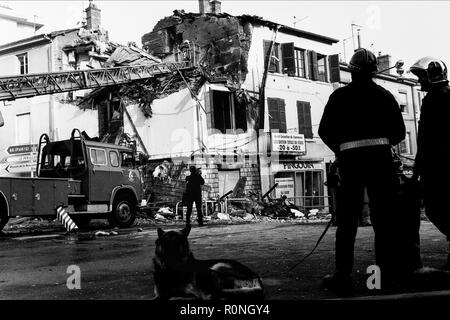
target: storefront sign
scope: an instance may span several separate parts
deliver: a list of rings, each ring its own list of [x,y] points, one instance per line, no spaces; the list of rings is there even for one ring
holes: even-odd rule
[[[285,196],[289,199],[293,199],[295,195],[294,194],[294,179],[292,178],[275,178],[275,183],[278,183],[278,185],[275,189],[275,192],[276,198],[282,198],[280,197]]]
[[[279,152],[283,154],[295,154],[299,155],[302,154],[306,154],[306,146],[305,139],[303,134],[291,133],[272,133],[272,152]]]
[[[300,171],[319,170],[323,170],[324,167],[323,162],[305,161],[288,161],[290,162],[285,162],[273,163],[272,166],[272,172],[293,171]]]

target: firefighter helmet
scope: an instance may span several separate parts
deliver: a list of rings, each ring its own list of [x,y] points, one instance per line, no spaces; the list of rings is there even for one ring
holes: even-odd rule
[[[444,62],[438,59],[433,58],[428,56],[420,59],[416,62],[410,67],[410,72],[414,74],[421,80],[421,79],[433,84],[439,83],[447,81],[447,68]]]
[[[358,48],[355,52],[352,57],[349,64],[349,70],[352,72],[364,74],[373,74],[378,71],[378,65],[377,60],[375,56],[372,52],[368,50],[363,48]]]

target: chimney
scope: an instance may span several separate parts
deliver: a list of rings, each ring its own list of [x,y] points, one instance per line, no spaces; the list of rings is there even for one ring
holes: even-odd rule
[[[392,66],[390,64],[391,56],[387,54],[381,55],[381,53],[380,52],[378,58],[377,56],[378,63],[378,67],[379,71],[381,71],[387,69]],[[383,72],[381,73],[390,74],[390,70],[386,70],[388,71]]]
[[[210,2],[209,0],[199,0],[199,10],[200,14],[204,14],[211,13],[211,9]]]
[[[211,3],[211,13],[216,14],[220,14],[221,12],[221,1],[217,0],[212,0]]]
[[[90,30],[97,30],[100,28],[101,22],[101,10],[97,8],[95,4],[93,4],[93,0],[89,0],[89,5],[87,9],[85,10],[86,14],[86,28]]]

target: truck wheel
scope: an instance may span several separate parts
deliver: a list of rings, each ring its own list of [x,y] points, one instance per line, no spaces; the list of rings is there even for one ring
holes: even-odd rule
[[[6,203],[1,197],[0,199],[0,232],[8,222],[9,221],[9,217],[7,211]]]
[[[125,228],[129,227],[134,223],[136,216],[136,208],[128,198],[120,197],[114,201],[113,205],[113,209],[108,218],[109,223],[114,227],[116,226],[120,228]]]
[[[92,218],[88,217],[73,216],[71,217],[74,222],[77,226],[78,227],[83,229],[88,227],[89,224]]]
[[[0,233],[4,227],[8,222],[9,221],[9,217],[8,216],[4,216],[2,212],[0,215]]]

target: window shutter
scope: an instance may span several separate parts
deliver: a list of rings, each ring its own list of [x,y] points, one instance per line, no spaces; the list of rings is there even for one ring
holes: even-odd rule
[[[279,118],[280,124],[279,128],[279,132],[284,133],[288,132],[287,131],[286,121],[285,106],[285,101],[282,99],[278,99]]]
[[[267,62],[268,56],[270,53],[270,47],[271,41],[264,40],[263,45],[264,43],[264,58],[265,56],[264,63],[266,63]],[[271,57],[270,56],[270,61],[268,69],[269,72],[276,72],[276,65],[277,61],[276,61]],[[276,56],[275,52],[276,48],[275,43],[273,45],[272,52],[272,56]]]
[[[210,89],[206,89],[204,98],[205,108],[206,113],[207,127],[208,130],[214,128],[214,113],[212,99],[212,94]]]
[[[276,129],[281,133],[286,133],[287,129],[286,123],[285,104],[284,100],[283,99],[275,98],[269,98],[267,99],[269,111],[269,118],[270,130],[272,130]]]
[[[299,133],[305,135],[305,138],[313,138],[312,128],[311,111],[310,103],[308,102],[297,101],[298,124],[299,128]]]
[[[303,102],[299,101],[297,101],[297,105],[298,123],[298,131],[300,134],[305,133],[305,115],[304,106]]]
[[[269,122],[270,130],[279,128],[279,118],[278,105],[276,100],[272,98],[267,98],[268,107],[269,115]]]
[[[309,74],[309,78],[312,80],[317,80],[318,78],[318,70],[317,57],[317,53],[314,51],[309,51],[310,70]]]
[[[282,59],[282,69],[283,67],[282,73],[286,73],[290,76],[294,76],[295,74],[295,60],[294,43],[283,43],[282,45],[281,43]]]
[[[263,47],[264,53],[264,59],[265,57],[264,61],[267,61],[268,56],[269,52],[270,41],[264,40],[263,43],[264,49]]]
[[[305,102],[307,103],[304,103],[305,117],[305,138],[313,138],[312,127],[311,111],[311,107],[309,102]]]
[[[330,80],[331,83],[340,82],[340,78],[339,59],[339,55],[337,54],[333,55],[328,56],[329,60]]]

